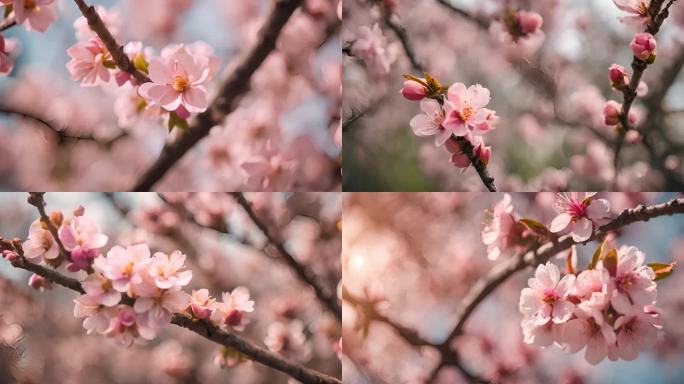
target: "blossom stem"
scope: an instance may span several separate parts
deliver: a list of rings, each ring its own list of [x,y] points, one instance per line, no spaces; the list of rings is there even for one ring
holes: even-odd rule
[[[297,8],[301,5],[302,0],[275,0],[272,10],[260,32],[255,45],[238,59],[232,70],[222,84],[218,94],[206,111],[198,115],[196,119],[187,132],[174,141],[165,145],[156,161],[142,174],[133,187],[133,191],[149,191],[192,147],[209,134],[210,130],[215,126],[221,124],[228,114],[233,111],[237,100],[247,92],[251,77],[275,48],[277,40],[283,27]]]
[[[305,384],[342,384],[340,380],[290,361],[286,360],[275,354],[233,333],[226,332],[205,320],[192,319],[185,315],[176,313],[170,321],[175,325],[185,328],[218,344],[235,349],[253,360],[276,370],[283,372]],[[23,257],[21,246],[17,246],[11,242],[0,238],[0,249],[5,250],[16,250],[20,256],[11,262],[14,267],[30,271],[47,279],[57,284],[83,294],[86,293],[78,280],[65,276],[58,272],[40,265],[31,263]]]
[[[129,58],[123,50],[123,46],[118,43],[106,26],[97,12],[94,6],[90,6],[83,0],[74,0],[74,1],[87,21],[89,26],[98,36],[112,56],[119,69],[128,73],[136,79],[140,83],[145,83],[151,80],[143,73],[137,70]]]
[[[298,277],[302,281],[312,287],[318,299],[328,310],[334,314],[338,320],[342,320],[342,310],[339,302],[335,294],[321,285],[314,276],[304,265],[300,264],[297,260],[285,247],[283,243],[269,228],[267,224],[258,217],[252,207],[250,202],[246,200],[243,194],[239,192],[230,193],[239,205],[243,208],[253,222],[265,236],[269,244],[275,248],[289,267]]]

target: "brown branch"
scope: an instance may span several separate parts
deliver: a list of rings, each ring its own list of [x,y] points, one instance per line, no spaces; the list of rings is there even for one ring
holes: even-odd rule
[[[118,43],[112,35],[98,14],[94,6],[90,6],[83,0],[74,0],[74,1],[87,21],[91,29],[95,32],[111,54],[112,58],[120,69],[128,73],[132,76],[140,83],[150,82],[150,80],[146,75],[136,69],[134,65],[124,51],[123,46]]]
[[[235,107],[236,101],[247,91],[251,77],[274,49],[281,30],[294,12],[301,4],[303,0],[275,0],[272,10],[260,32],[255,45],[238,59],[235,66],[223,83],[218,95],[212,102],[208,110],[198,115],[194,123],[187,132],[171,143],[166,144],[156,161],[144,172],[133,187],[133,191],[149,191],[190,149],[207,135],[214,126],[221,124],[225,118]]]
[[[489,29],[489,22],[483,18],[477,17],[473,15],[469,12],[455,6],[448,0],[435,0],[440,4],[445,7],[450,11],[454,13],[459,16],[469,20],[477,24],[480,28],[485,29]]]
[[[177,313],[173,315],[171,322],[175,325],[185,328],[218,344],[237,350],[251,359],[264,365],[287,374],[305,384],[342,384],[340,380],[287,360],[235,334],[221,330],[213,324],[205,320],[192,319],[184,314]],[[63,275],[58,272],[39,265],[30,263],[21,255],[12,261],[12,265],[17,268],[28,270],[53,282],[80,293],[86,294],[78,280]],[[21,252],[21,247],[0,238],[0,246],[3,250],[11,249]]]
[[[625,140],[626,132],[634,128],[629,121],[629,114],[631,107],[637,96],[637,89],[643,75],[649,64],[634,56],[631,65],[633,71],[632,76],[628,85],[623,91],[623,100],[621,112],[619,117],[621,129],[615,144],[614,151],[613,165],[615,169],[615,180],[617,180],[620,166],[620,156]],[[670,0],[668,4],[661,10],[664,0],[653,0],[650,4],[648,12],[652,19],[647,26],[645,32],[649,33],[655,36],[658,32],[662,24],[669,14],[669,7],[673,4],[675,0]]]
[[[231,194],[240,206],[245,210],[252,222],[256,225],[266,238],[268,243],[276,249],[282,258],[297,276],[302,281],[312,287],[317,297],[321,303],[341,321],[342,317],[342,310],[340,304],[334,291],[331,291],[322,286],[317,280],[314,274],[312,273],[303,265],[286,249],[282,240],[278,238],[260,218],[256,214],[251,205],[240,192],[235,192]]]
[[[413,70],[417,72],[423,72],[425,67],[417,58],[415,51],[410,43],[409,38],[406,31],[403,26],[396,23],[392,20],[392,15],[389,9],[385,8],[383,12],[383,21],[386,26],[392,30],[400,41],[407,57],[411,63]]]
[[[44,222],[48,230],[57,244],[60,250],[60,254],[68,260],[71,260],[71,256],[70,252],[66,250],[63,244],[58,235],[58,231],[54,224],[45,210],[46,203],[44,197],[45,192],[29,192],[29,196],[27,200],[28,203],[36,207],[39,213],[42,222]]]
[[[0,105],[0,113],[17,116],[31,120],[32,120],[47,128],[50,132],[54,134],[60,144],[67,141],[72,141],[76,142],[83,141],[87,141],[92,142],[104,148],[111,148],[115,142],[128,136],[127,132],[123,131],[115,136],[105,140],[100,139],[91,134],[73,134],[68,132],[67,129],[59,129],[46,119],[34,113],[8,106]]]

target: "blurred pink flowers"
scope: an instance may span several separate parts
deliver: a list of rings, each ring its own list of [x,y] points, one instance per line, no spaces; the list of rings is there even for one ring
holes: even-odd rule
[[[378,23],[373,25],[372,29],[366,26],[361,26],[359,29],[358,38],[352,43],[351,50],[352,55],[357,57],[365,62],[374,73],[381,74],[385,74],[389,73],[391,64],[396,61],[397,55],[397,48],[393,45],[388,45],[387,41]]]
[[[551,232],[558,233],[569,227],[574,241],[581,242],[588,240],[592,236],[593,225],[608,217],[609,211],[609,204],[607,200],[603,199],[592,199],[595,194],[587,192],[582,195],[576,192],[557,194],[556,200],[554,204],[554,209],[560,214],[553,219],[549,228]]]
[[[26,22],[26,26],[29,31],[33,30],[43,32],[57,19],[57,13],[53,7],[54,0],[0,0],[0,3],[7,5],[12,5],[12,13],[18,25]]]

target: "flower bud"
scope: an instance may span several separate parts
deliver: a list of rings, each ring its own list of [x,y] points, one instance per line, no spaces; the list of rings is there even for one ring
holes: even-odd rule
[[[604,104],[603,112],[605,125],[610,126],[614,126],[619,124],[619,121],[622,105],[613,100],[610,100]]]
[[[54,225],[58,227],[61,226],[61,225],[63,221],[63,215],[61,211],[52,211],[50,215],[50,220]]]
[[[625,68],[616,64],[612,64],[609,69],[609,77],[613,88],[618,90],[622,90],[629,84],[629,79],[627,74]]]
[[[625,135],[625,139],[628,143],[633,144],[637,144],[640,140],[640,135],[638,131],[634,130],[629,130]]]
[[[543,19],[541,15],[537,13],[523,10],[517,11],[517,20],[521,30],[525,35],[530,34],[534,34],[539,30],[543,23]]]
[[[649,33],[637,33],[634,37],[631,43],[630,42],[630,47],[635,57],[639,59],[648,63],[652,63],[655,59],[655,52],[657,45],[655,38]]]
[[[51,282],[42,276],[35,274],[33,274],[29,279],[28,285],[32,288],[42,290],[51,288]]]
[[[2,252],[2,256],[7,260],[10,262],[14,262],[14,261],[18,260],[19,256],[15,251],[9,250],[3,250]]]
[[[413,80],[405,80],[401,92],[404,98],[414,101],[419,101],[423,99],[426,95],[426,91],[425,87],[421,84]]]

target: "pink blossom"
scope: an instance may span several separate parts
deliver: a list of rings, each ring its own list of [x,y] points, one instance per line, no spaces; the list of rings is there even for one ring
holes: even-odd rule
[[[591,364],[597,364],[607,357],[609,346],[616,342],[616,335],[611,325],[605,322],[602,313],[596,316],[579,308],[575,312],[576,318],[570,320],[562,327],[561,341],[564,346],[569,352],[574,353],[580,350],[586,346],[585,359]]]
[[[523,34],[533,34],[538,32],[542,25],[543,21],[542,16],[535,12],[531,12],[523,10],[519,10],[516,15],[518,23]]]
[[[547,264],[538,266],[535,272],[535,277],[528,280],[529,287],[522,289],[519,305],[520,311],[526,319],[535,319],[529,326],[542,326],[546,324],[551,320],[554,323],[558,324],[566,322],[572,315],[575,305],[571,302],[567,300],[567,295],[570,291],[575,280],[575,276],[571,274],[566,275],[561,279],[558,267],[549,262]]]
[[[190,301],[191,300],[189,308],[194,317],[201,319],[205,319],[209,318],[213,310],[214,305],[216,300],[209,295],[209,291],[206,289],[201,289],[199,290],[193,290]]]
[[[138,291],[142,297],[137,298],[134,305],[134,309],[138,316],[148,315],[148,324],[154,328],[158,328],[170,322],[173,313],[179,312],[185,309],[188,305],[190,301],[190,295],[182,291],[166,290],[161,290],[155,287],[151,284],[147,285],[144,284],[140,287],[147,287],[148,289],[143,288]]]
[[[192,278],[192,270],[180,271],[184,266],[186,256],[177,250],[168,255],[161,252],[155,253],[149,267],[149,274],[154,280],[157,287],[161,289],[179,289],[188,284]]]
[[[612,126],[616,125],[620,123],[620,118],[622,106],[621,104],[613,100],[608,100],[604,105],[603,111],[604,117],[604,123],[608,126]]]
[[[52,282],[49,280],[40,275],[36,274],[32,274],[29,279],[28,284],[31,288],[43,291],[46,289],[51,289],[52,287]]]
[[[112,281],[113,288],[118,291],[124,293],[132,292],[134,286],[143,282],[142,277],[140,273],[146,269],[149,263],[150,251],[146,244],[140,244],[124,248],[120,246],[115,246],[107,253],[106,257],[100,256],[94,260],[95,267],[102,271],[103,275]]]
[[[237,287],[232,292],[225,292],[222,296],[223,302],[216,303],[214,310],[211,316],[211,320],[219,326],[233,329],[239,331],[243,331],[245,327],[245,322],[243,317],[245,312],[253,312],[254,301],[249,300],[250,293],[246,287]]]
[[[81,250],[85,251],[92,250],[98,250],[106,244],[108,240],[108,236],[102,234],[99,226],[93,221],[83,216],[77,216],[70,220],[64,220],[58,231],[58,235],[66,250],[74,252]]]
[[[90,274],[86,279],[81,282],[82,287],[86,293],[95,303],[108,307],[115,307],[121,300],[121,293],[113,289],[113,286],[111,281],[98,273]]]
[[[614,309],[621,313],[627,313],[632,305],[646,306],[655,302],[656,298],[656,291],[655,274],[651,268],[643,264],[645,257],[643,253],[635,247],[629,247],[623,246],[618,249],[618,262],[616,270],[611,272],[612,279],[611,284],[612,292],[611,303]],[[599,265],[599,269],[607,269],[602,260]]]
[[[24,252],[24,256],[30,261],[34,263],[39,263],[42,259],[49,260],[56,259],[59,255],[59,247],[47,228],[47,227],[39,218],[30,225],[28,239],[23,243],[22,247]]]
[[[86,43],[78,43],[70,47],[67,52],[71,59],[67,64],[67,68],[72,76],[73,80],[81,82],[81,86],[90,87],[109,82],[110,78],[110,74],[109,70],[117,68],[109,52],[99,38],[95,37]]]
[[[84,318],[83,325],[87,332],[87,334],[92,334],[93,332],[104,333],[109,326],[110,320],[116,313],[116,309],[103,306],[96,298],[88,295],[83,295],[74,300],[75,305],[74,310],[74,316],[77,318]]]
[[[609,69],[609,77],[613,88],[620,90],[627,86],[629,82],[629,78],[624,67],[616,64],[612,64]]]
[[[617,318],[614,325],[617,336],[616,344],[609,349],[608,355],[611,360],[616,360],[620,358],[624,360],[629,361],[636,359],[640,351],[647,349],[653,346],[657,340],[659,331],[662,328],[661,321],[657,313],[653,311],[646,311],[644,307],[640,305],[633,305],[628,308],[623,315]]]
[[[268,326],[267,335],[264,342],[270,351],[291,357],[295,357],[299,360],[307,361],[310,358],[312,347],[306,343],[306,337],[304,333],[304,326],[302,322],[297,319],[286,324],[279,322],[272,323]]]
[[[453,165],[459,168],[467,168],[472,164],[467,154],[461,150],[460,146],[455,139],[451,138],[446,142],[445,146],[450,153],[452,153],[451,162]],[[485,146],[483,138],[480,136],[474,136],[470,133],[464,136],[466,140],[470,141],[473,145],[475,154],[485,166],[488,164],[491,157],[491,146]]]
[[[107,336],[117,338],[124,346],[130,346],[136,338],[141,337],[148,340],[152,340],[156,336],[157,330],[148,324],[147,320],[144,316],[140,316],[129,306],[122,305],[118,307],[118,313],[111,320],[108,327],[104,332]]]
[[[401,89],[401,93],[406,100],[419,101],[425,98],[426,92],[426,88],[421,84],[416,81],[412,80],[405,80]]]
[[[620,9],[633,15],[630,16],[620,17],[619,20],[624,23],[636,27],[642,27],[650,22],[650,13],[649,15],[650,0],[613,0],[614,4]]]
[[[641,60],[651,62],[655,59],[655,52],[657,45],[655,38],[649,33],[637,33],[634,37],[630,45],[631,50],[636,57]]]
[[[518,248],[518,244],[522,236],[522,232],[517,222],[513,213],[513,206],[511,203],[511,195],[505,194],[502,200],[495,205],[492,211],[488,212],[483,222],[483,227],[481,233],[482,241],[487,247],[488,260],[495,260],[502,256],[511,256]]]
[[[368,66],[371,72],[383,75],[389,73],[391,64],[397,59],[397,52],[394,46],[388,46],[387,42],[378,23],[375,23],[372,29],[364,25],[359,28],[358,38],[356,39],[351,47],[351,51],[352,55],[364,61]]]
[[[247,178],[246,183],[247,188],[255,188],[259,190],[266,191],[285,190],[289,189],[294,181],[294,172],[297,166],[296,162],[289,154],[281,152],[277,148],[272,146],[270,140],[263,152],[261,157],[244,162],[240,165]]]
[[[420,106],[423,113],[415,116],[410,120],[409,124],[416,136],[435,136],[435,145],[438,146],[444,144],[451,136],[451,131],[442,126],[446,117],[441,105],[435,100],[427,99],[420,102]]]
[[[57,19],[57,14],[53,6],[54,0],[0,0],[0,3],[13,6],[13,14],[18,25],[26,22],[27,30],[31,31],[32,30],[43,32]]]
[[[553,219],[549,228],[551,232],[558,233],[569,227],[574,241],[578,242],[582,242],[587,240],[591,237],[594,223],[606,218],[609,212],[609,204],[607,200],[603,199],[593,199],[594,193],[587,192],[582,195],[576,192],[569,193],[560,193],[556,195],[556,200],[554,204],[554,209],[560,214]]]
[[[496,120],[494,112],[485,108],[491,99],[489,90],[478,84],[471,86],[467,88],[463,83],[456,83],[449,87],[447,94],[446,113],[446,118],[443,124],[446,129],[456,136],[464,136],[473,130],[477,133],[485,133],[495,128],[493,124]]]
[[[111,34],[116,38],[119,36],[122,22],[120,14],[117,9],[113,9],[109,10],[101,6],[96,6],[96,11]],[[76,36],[79,41],[86,41],[98,35],[89,27],[87,20],[84,16],[81,16],[74,21],[73,26],[76,31]]]
[[[203,84],[207,81],[210,73],[210,63],[207,57],[192,54],[182,47],[167,56],[151,60],[149,67],[149,76],[152,82],[143,84],[139,88],[138,93],[150,102],[157,104],[169,111],[175,111],[181,106],[193,113],[204,112],[208,106],[207,91]]]

